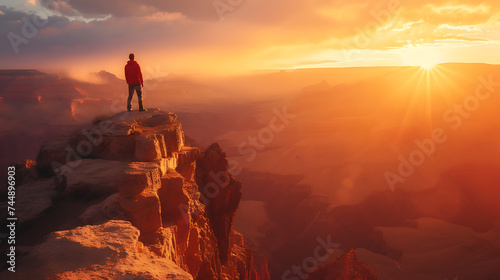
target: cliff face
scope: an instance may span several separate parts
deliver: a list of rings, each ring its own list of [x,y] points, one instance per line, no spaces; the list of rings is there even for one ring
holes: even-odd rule
[[[24,184],[17,186],[17,214],[20,227],[19,242],[30,246],[44,237],[44,233],[52,232],[42,244],[22,249],[25,257],[20,259],[15,279],[29,279],[33,275],[39,275],[41,279],[82,279],[86,278],[116,279],[269,279],[266,259],[246,246],[242,235],[231,229],[241,196],[241,184],[229,174],[226,155],[216,143],[204,151],[185,145],[182,127],[175,114],[154,109],[145,112],[126,112],[98,121],[92,126],[42,146],[35,162],[27,161],[17,166],[17,181]],[[5,271],[3,277],[14,277]]]

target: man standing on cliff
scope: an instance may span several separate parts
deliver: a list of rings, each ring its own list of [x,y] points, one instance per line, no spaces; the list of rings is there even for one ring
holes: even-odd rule
[[[142,94],[143,80],[141,69],[139,65],[135,60],[135,56],[132,52],[129,56],[129,60],[125,67],[125,73],[126,81],[128,85],[129,93],[127,104],[127,111],[132,111],[132,101],[134,93],[134,89],[137,93],[139,106],[139,111],[146,111],[143,106]]]

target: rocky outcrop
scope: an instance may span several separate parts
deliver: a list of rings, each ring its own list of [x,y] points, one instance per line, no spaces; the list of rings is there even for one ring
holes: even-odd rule
[[[150,252],[139,240],[140,231],[127,221],[113,220],[101,225],[80,227],[70,230],[54,232],[49,235],[46,241],[34,248],[30,255],[23,260],[31,265],[30,269],[20,269],[16,272],[15,279],[23,280],[34,279],[74,279],[142,279],[146,280],[177,279],[189,280],[193,278],[190,274],[183,270],[169,258],[162,258]]]
[[[359,259],[357,252],[352,249],[350,251],[328,264],[322,267],[313,273],[309,275],[308,279],[313,280],[335,279],[338,280],[356,280],[360,279],[367,280],[376,280],[378,279],[373,270],[368,267],[366,263]]]
[[[203,196],[206,204],[207,214],[217,239],[220,258],[223,262],[227,261],[230,248],[229,238],[232,225],[242,195],[241,190],[241,183],[234,179],[228,171],[228,163],[226,159],[226,155],[218,144],[212,144],[197,161],[198,165],[196,177],[199,190]]]
[[[81,227],[56,228],[46,241],[34,249],[25,259],[36,265],[39,274],[46,278],[69,279],[100,277],[107,279],[119,279],[128,275],[143,279],[269,279],[266,259],[245,246],[244,237],[231,229],[241,196],[241,184],[229,174],[226,156],[219,145],[215,144],[202,153],[198,148],[185,146],[182,127],[175,114],[150,108],[147,112],[125,112],[97,121],[94,125],[42,146],[35,162],[29,162],[23,170],[22,175],[29,183],[19,188],[35,193],[42,190],[48,198],[37,209],[26,211],[26,219],[34,219],[46,214],[56,216],[57,211],[66,211],[60,206],[69,207],[73,204],[84,205],[77,217],[73,217]],[[30,202],[19,202],[18,209],[29,209]],[[81,255],[82,261],[78,262],[73,255]],[[60,223],[67,226],[73,223]],[[44,261],[42,255],[48,255]],[[126,266],[134,267],[127,270]]]

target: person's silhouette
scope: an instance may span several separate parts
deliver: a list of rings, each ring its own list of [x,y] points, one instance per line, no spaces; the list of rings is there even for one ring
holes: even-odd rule
[[[139,111],[146,111],[143,106],[142,94],[143,80],[141,69],[139,65],[135,60],[135,56],[132,52],[129,56],[129,60],[125,67],[125,73],[126,81],[128,85],[129,93],[127,104],[127,110],[132,112],[132,102],[134,93],[134,89],[137,93],[139,106]]]

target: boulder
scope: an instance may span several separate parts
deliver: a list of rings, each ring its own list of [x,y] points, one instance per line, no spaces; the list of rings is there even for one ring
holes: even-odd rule
[[[147,189],[158,189],[160,186],[160,171],[157,163],[149,162],[132,162],[116,161],[97,159],[81,159],[83,160],[73,161],[55,170],[58,180],[56,180],[58,189],[64,190],[66,194],[73,196],[98,196],[107,195],[118,192],[124,197],[131,198],[139,194]]]
[[[124,175],[129,166],[128,162],[113,161],[97,159],[81,159],[83,160],[73,161],[55,170],[58,178],[63,178],[60,183],[63,184],[57,187],[60,189],[64,189],[67,194],[73,195],[94,194],[99,195],[110,194],[118,191],[117,179]]]
[[[118,195],[119,194],[115,193],[102,202],[98,204],[90,206],[84,213],[79,216],[80,222],[85,225],[92,225],[101,224],[106,222],[110,220],[128,220],[127,214],[121,207],[119,201]]]
[[[140,232],[128,222],[113,220],[101,225],[79,227],[71,230],[52,232],[42,244],[36,246],[30,254],[21,260],[14,279],[33,279],[35,274],[37,279],[130,279],[155,280],[172,279],[193,280],[192,276],[180,268],[171,260],[167,258],[159,258],[148,251],[138,239]],[[0,274],[0,278],[8,277],[10,272],[6,271]]]

